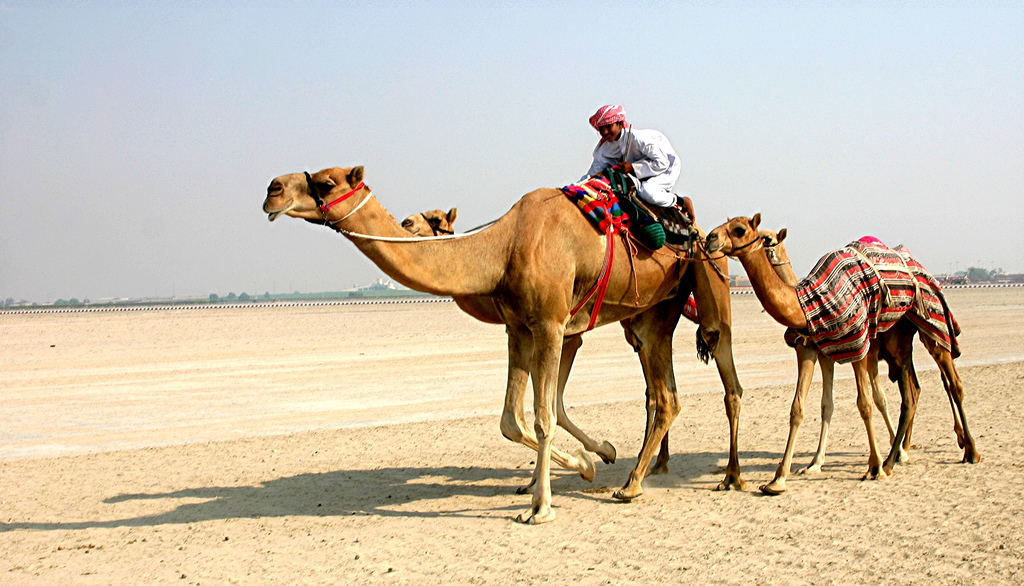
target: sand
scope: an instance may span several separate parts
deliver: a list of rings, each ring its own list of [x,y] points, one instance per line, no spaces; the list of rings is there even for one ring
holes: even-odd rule
[[[1024,413],[1017,394],[1024,379],[1024,289],[950,289],[947,297],[964,330],[959,368],[967,390],[968,421],[984,459],[977,465],[962,464],[939,375],[919,344],[915,355],[923,389],[910,461],[885,480],[861,482],[868,451],[849,367],[839,367],[830,452],[820,475],[791,477],[786,495],[765,498],[754,489],[770,478],[784,448],[795,370],[792,352],[781,342],[781,330],[749,295],[734,295],[735,354],[744,394],[740,441],[741,465],[751,491],[714,492],[727,458],[728,430],[717,373],[695,359],[689,323],[677,330],[675,364],[684,409],[670,432],[673,454],[669,474],[647,478],[643,497],[630,503],[614,502],[610,493],[625,482],[640,447],[644,418],[641,370],[616,325],[589,333],[565,395],[570,415],[587,433],[616,444],[619,460],[599,467],[594,484],[561,470],[552,477],[557,521],[538,527],[518,525],[512,519],[529,507],[529,497],[514,494],[530,477],[533,455],[501,437],[498,426],[506,367],[504,330],[472,321],[451,304],[74,314],[0,315],[0,582],[7,584],[422,584],[647,583],[842,584],[857,583],[1024,583],[1024,465],[1015,459],[1024,439]],[[796,467],[807,464],[816,444],[819,415],[810,408],[797,447]],[[886,384],[893,414],[900,403],[895,385]],[[556,444],[575,450],[574,440],[561,431]]]

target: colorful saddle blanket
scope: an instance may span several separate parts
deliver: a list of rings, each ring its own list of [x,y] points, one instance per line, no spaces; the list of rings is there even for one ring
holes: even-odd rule
[[[879,241],[856,241],[821,258],[807,277],[796,286],[797,294],[808,324],[806,333],[822,352],[837,362],[846,363],[862,359],[867,355],[870,341],[893,326],[901,317],[906,316],[926,335],[957,357],[960,353],[956,338],[960,330],[945,301],[939,283],[902,245],[891,250]]]
[[[628,218],[623,212],[609,180],[603,176],[593,176],[582,182],[561,188],[564,194],[580,208],[582,212],[594,225],[601,233],[606,234],[612,229],[616,229],[628,222]]]

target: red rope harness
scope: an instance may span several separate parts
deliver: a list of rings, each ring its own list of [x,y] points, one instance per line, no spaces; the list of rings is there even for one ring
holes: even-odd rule
[[[335,205],[340,203],[353,196],[353,195],[364,187],[364,183],[360,182],[356,187],[328,203],[320,205],[320,210],[325,214]]]
[[[574,317],[595,294],[597,295],[591,314],[589,323],[586,331],[593,329],[602,305],[610,279],[612,262],[614,258],[614,242],[615,230],[611,223],[608,223],[605,234],[607,238],[606,254],[603,266],[596,283],[576,306],[570,311],[570,317]]]

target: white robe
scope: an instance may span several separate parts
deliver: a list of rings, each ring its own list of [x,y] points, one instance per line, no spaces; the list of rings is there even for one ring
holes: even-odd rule
[[[656,206],[665,207],[676,204],[676,197],[673,191],[680,174],[680,166],[678,158],[667,138],[660,132],[652,130],[624,128],[617,140],[604,142],[594,149],[593,162],[587,176],[593,175],[620,162],[632,163],[640,199]]]

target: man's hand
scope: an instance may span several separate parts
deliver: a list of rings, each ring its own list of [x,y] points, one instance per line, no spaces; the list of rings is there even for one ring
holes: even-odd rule
[[[622,162],[613,166],[612,168],[618,171],[628,174],[633,174],[633,165],[628,162]]]

